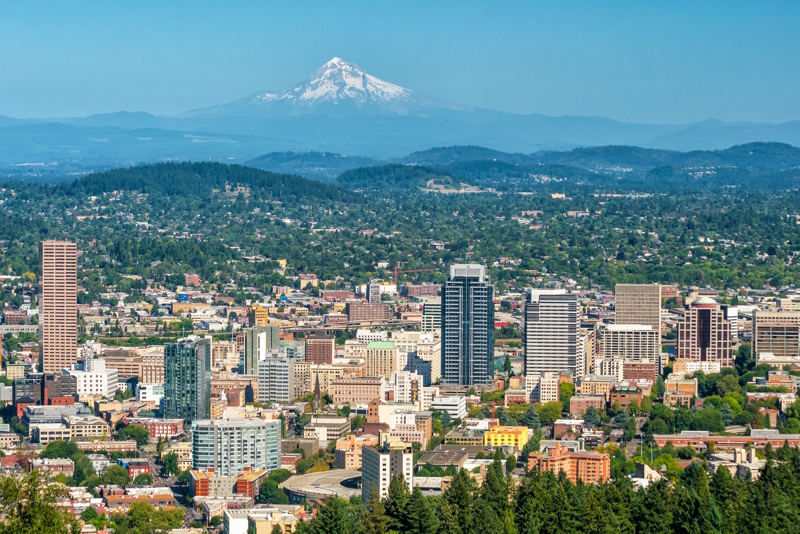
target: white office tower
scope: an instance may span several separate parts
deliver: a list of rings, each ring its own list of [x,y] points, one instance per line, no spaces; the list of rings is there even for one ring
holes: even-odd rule
[[[403,477],[408,485],[410,492],[413,488],[413,453],[410,447],[396,445],[392,446],[387,443],[380,450],[373,447],[363,447],[362,452],[362,502],[367,503],[371,489],[375,485],[381,499],[386,498],[392,477],[398,475]]]
[[[569,371],[575,376],[582,375],[585,368],[585,362],[578,355],[578,339],[580,331],[580,317],[577,296],[573,294],[532,291],[525,309],[525,318],[523,330],[524,354],[524,374],[543,373]]]

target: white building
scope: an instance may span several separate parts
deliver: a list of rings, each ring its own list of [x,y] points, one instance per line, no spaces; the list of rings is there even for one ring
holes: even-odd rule
[[[577,295],[560,292],[531,291],[525,310],[523,329],[524,353],[524,374],[571,371],[575,377],[583,373],[585,366],[583,354],[579,355],[580,313]]]
[[[393,332],[392,339],[400,353],[414,354],[418,358],[426,362],[430,362],[430,383],[436,383],[441,377],[441,340],[437,330],[436,332],[433,331],[427,332],[405,331]],[[401,367],[398,362],[398,369],[405,369],[405,366]]]
[[[387,498],[390,483],[393,476],[399,475],[403,477],[408,485],[410,492],[413,488],[413,453],[411,448],[386,448],[379,450],[372,447],[362,447],[362,502],[366,503],[373,485],[377,488],[380,499]]]
[[[419,402],[420,398],[420,394],[423,387],[423,380],[421,376],[416,373],[408,371],[397,371],[392,373],[389,385],[394,388],[394,401],[404,403]]]
[[[356,333],[356,341],[367,344],[373,341],[388,341],[388,335],[386,331],[378,330],[362,329],[358,329]]]
[[[258,363],[258,381],[259,385],[258,396],[258,401],[267,404],[275,402],[285,402],[302,396],[312,390],[313,386],[311,382],[311,363],[287,358],[267,358]]]
[[[595,362],[593,373],[598,375],[607,376],[613,376],[620,382],[624,377],[624,360],[620,358],[601,358]]]
[[[463,419],[467,416],[466,399],[467,398],[459,396],[446,396],[442,397],[436,397],[431,404],[431,409],[438,410],[444,412],[448,412],[453,419]]]
[[[83,368],[73,365],[70,369],[64,369],[63,373],[76,377],[77,385],[77,393],[80,398],[98,396],[102,396],[108,398],[113,398],[118,388],[118,373],[116,369],[107,369],[105,360],[99,359],[87,359],[84,364]]]
[[[600,357],[607,359],[622,359],[640,362],[646,360],[653,362],[660,361],[660,332],[653,329],[652,325],[624,324],[612,324],[599,332]]]
[[[137,384],[136,391],[137,400],[141,402],[153,402],[159,405],[164,395],[164,384]]]
[[[213,468],[217,476],[236,476],[246,468],[273,470],[280,468],[280,447],[281,433],[279,420],[268,421],[260,418],[253,419],[225,420],[197,420],[192,422],[192,456],[194,469],[203,470]]]
[[[559,400],[559,374],[555,372],[547,372],[545,373],[532,373],[525,376],[525,385],[527,398],[532,402],[536,402],[545,403]]]
[[[420,396],[420,408],[422,411],[426,411],[430,410],[434,400],[439,396],[440,390],[438,386],[426,386],[428,387],[423,387]]]

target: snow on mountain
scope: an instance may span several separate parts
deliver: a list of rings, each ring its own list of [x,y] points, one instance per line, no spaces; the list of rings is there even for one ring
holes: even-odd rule
[[[436,107],[461,111],[469,109],[425,96],[408,89],[381,79],[366,72],[356,64],[334,57],[306,79],[292,87],[277,91],[262,91],[232,103],[188,112],[183,115],[198,116],[216,116],[228,114],[266,115],[347,114],[379,114],[398,115],[419,114]]]
[[[286,99],[302,105],[313,105],[320,102],[339,102],[351,99],[363,103],[367,102],[388,103],[400,100],[407,101],[414,101],[413,91],[380,79],[367,73],[355,64],[346,62],[335,56],[307,79],[294,87],[275,93],[267,92],[256,96],[257,99],[267,102]]]

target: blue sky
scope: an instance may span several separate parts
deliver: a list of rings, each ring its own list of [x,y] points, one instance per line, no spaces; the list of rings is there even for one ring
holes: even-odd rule
[[[230,101],[263,89],[280,89],[303,79],[334,55],[359,64],[372,74],[429,95],[470,105],[512,112],[557,115],[595,115],[636,122],[676,123],[709,119],[779,122],[800,119],[800,30],[800,2],[576,2],[303,2],[7,2],[0,3],[0,113],[18,117],[73,116],[122,110],[170,113]]]

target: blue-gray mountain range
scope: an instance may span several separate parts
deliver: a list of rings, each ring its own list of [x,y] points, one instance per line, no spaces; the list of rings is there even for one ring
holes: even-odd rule
[[[426,96],[372,76],[356,65],[334,57],[304,81],[283,90],[259,92],[227,104],[189,111],[173,116],[157,116],[143,112],[122,112],[73,118],[41,119],[20,119],[0,116],[0,165],[76,165],[100,167],[173,160],[212,160],[243,163],[266,153],[296,151],[332,152],[378,159],[392,159],[435,146],[478,145],[505,152],[529,154],[544,151],[608,145],[624,145],[680,151],[721,149],[749,142],[782,142],[800,147],[800,120],[781,124],[709,121],[679,125],[631,124],[600,117],[572,116],[519,115],[464,106]]]

